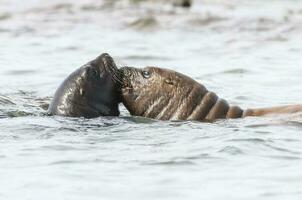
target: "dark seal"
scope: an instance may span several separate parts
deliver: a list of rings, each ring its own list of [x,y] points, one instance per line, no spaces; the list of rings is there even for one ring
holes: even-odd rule
[[[154,67],[147,67],[142,69],[129,67],[124,67],[120,69],[123,75],[122,94],[122,102],[129,111],[131,115],[140,116],[162,120],[181,120],[204,121],[212,122],[217,119],[230,118],[239,118],[247,116],[259,116],[271,114],[277,114],[301,112],[302,110],[302,105],[294,105],[269,108],[255,109],[250,109],[244,110],[237,106],[232,106],[225,100],[219,97],[213,92],[207,90],[206,87],[189,77],[185,75],[171,70]]]
[[[48,110],[48,115],[58,115],[72,117],[78,117],[93,118],[101,116],[118,116],[119,112],[118,105],[120,101],[119,89],[121,84],[121,79],[120,74],[112,58],[109,54],[105,53],[95,59],[89,62],[75,71],[66,78],[56,91]]]

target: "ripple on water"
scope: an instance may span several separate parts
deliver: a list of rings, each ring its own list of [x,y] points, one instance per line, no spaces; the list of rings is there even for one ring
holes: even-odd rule
[[[225,153],[233,155],[245,154],[244,153],[240,148],[233,146],[226,146],[224,147],[220,150],[218,151],[221,153]]]
[[[115,7],[116,1],[114,1],[108,0],[110,1],[96,2],[92,4],[87,4],[80,6],[81,10],[89,12],[94,11],[98,11],[108,9],[113,9]]]
[[[192,161],[186,160],[174,160],[172,161],[163,161],[157,162],[159,161],[149,162],[143,162],[142,165],[149,165],[164,166],[177,166],[190,165],[194,165],[196,164]]]
[[[18,92],[3,94],[0,95],[0,114],[1,118],[13,118],[17,117],[34,116],[40,116],[45,114],[45,111],[48,107],[50,101],[50,97],[42,98],[37,98],[35,92],[30,92],[19,90]]]
[[[37,72],[36,70],[32,70],[29,69],[25,70],[10,70],[5,73],[8,75],[18,76],[22,75],[20,76],[24,75],[33,74]]]
[[[131,116],[123,109],[122,117],[89,119],[78,119],[44,115],[51,98],[40,97],[39,92],[47,90],[48,86],[31,83],[33,78],[42,78],[35,76],[41,68],[41,62],[47,63],[48,73],[44,77],[54,91],[57,86],[58,74],[67,74],[69,69],[62,67],[77,62],[75,58],[88,59],[100,50],[112,51],[123,62],[159,64],[164,67],[174,66],[185,73],[190,73],[201,82],[218,88],[227,99],[244,106],[249,105],[270,104],[287,101],[286,92],[295,99],[301,99],[298,87],[301,74],[300,66],[301,10],[299,1],[220,1],[195,0],[192,8],[187,10],[166,8],[161,3],[168,4],[166,0],[152,1],[139,1],[143,4],[130,4],[128,0],[115,1],[111,0],[45,1],[41,5],[35,1],[6,0],[13,11],[1,10],[7,3],[0,4],[0,39],[6,43],[0,47],[1,65],[9,66],[12,70],[0,70],[0,78],[27,80],[25,91],[14,90],[4,93],[7,88],[0,88],[0,170],[1,199],[23,199],[26,192],[28,199],[135,199],[151,199],[155,196],[164,199],[195,199],[202,195],[206,199],[259,199],[270,196],[277,200],[290,199],[299,199],[301,192],[302,116],[266,120],[258,118],[224,120],[214,123],[184,122],[164,122]],[[263,102],[259,96],[270,89],[260,81],[276,79],[275,69],[283,69],[282,80],[276,81],[280,95],[276,92],[270,101]],[[287,80],[297,80],[297,92],[291,95],[287,89],[294,86]],[[26,59],[30,65],[20,68],[18,60]],[[26,52],[30,49],[29,53],[16,56],[16,51]],[[52,69],[54,65],[61,66],[60,72]],[[290,6],[293,12],[286,13]],[[243,80],[247,84],[241,87]]]
[[[4,95],[1,95],[0,93],[0,105],[15,105],[15,104],[12,99],[11,99],[8,97]]]
[[[73,10],[74,6],[73,4],[65,3],[57,3],[54,5],[48,5],[44,6],[34,7],[25,11],[24,14],[28,15],[31,14],[47,14],[45,15],[52,14],[58,14],[58,12],[68,13],[71,14]]]
[[[188,24],[195,27],[196,26],[208,26],[214,24],[215,24],[226,21],[229,19],[225,17],[223,17],[209,13],[206,13],[208,14],[202,17],[196,17],[196,15],[193,19],[193,17],[187,21]]]
[[[135,54],[137,55],[132,55],[124,56],[123,59],[128,60],[145,60],[149,61],[147,60],[154,61],[168,61],[172,59],[166,56],[162,56],[146,55],[141,55]]]
[[[61,4],[54,5],[52,8],[52,10],[57,11],[61,11],[61,10],[69,12],[72,10],[73,6],[73,4],[65,3],[59,3]]]
[[[289,161],[294,160],[301,160],[301,157],[296,156],[292,156],[288,155],[290,156],[282,155],[273,155],[268,157],[278,160],[291,160]]]
[[[0,21],[2,21],[10,19],[12,16],[11,14],[7,13],[2,13],[4,14],[0,14]]]
[[[235,68],[237,69],[232,69],[223,71],[222,73],[225,74],[245,74],[253,72],[247,69],[239,68]]]
[[[128,23],[126,26],[129,27],[135,28],[141,30],[148,30],[158,28],[159,23],[158,23],[157,19],[153,16],[147,16],[149,17],[144,17],[136,19],[133,21]]]

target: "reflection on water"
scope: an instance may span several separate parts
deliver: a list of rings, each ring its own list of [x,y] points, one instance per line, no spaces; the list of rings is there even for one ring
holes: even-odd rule
[[[103,52],[109,52],[120,66],[126,65],[143,67],[149,65],[171,68],[191,76],[225,99],[244,108],[301,103],[301,62],[302,1],[226,1],[194,0],[192,8],[183,8],[175,5],[174,1],[83,0],[77,1],[65,0],[64,2],[57,0],[39,2],[34,0],[23,1],[3,0],[0,5],[0,131],[0,168],[0,199],[7,199],[113,199],[198,199],[201,195],[206,199],[259,199],[300,199],[302,194],[301,184],[302,148],[301,130],[302,118],[301,114],[263,118],[250,118],[235,120],[222,120],[214,123],[182,122],[165,122],[131,116],[121,105],[121,117],[89,119],[66,118],[55,116],[46,116],[45,112],[54,92],[64,78],[75,69]]]

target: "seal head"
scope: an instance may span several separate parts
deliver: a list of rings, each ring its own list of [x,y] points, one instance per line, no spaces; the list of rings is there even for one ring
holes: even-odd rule
[[[112,58],[109,54],[105,53],[95,59],[89,62],[75,71],[66,78],[56,91],[54,97],[51,102],[48,110],[48,114],[53,115],[57,115],[73,117],[78,117],[93,118],[101,116],[118,116],[119,112],[118,105],[120,101],[119,89],[121,84],[121,79],[120,74]]]

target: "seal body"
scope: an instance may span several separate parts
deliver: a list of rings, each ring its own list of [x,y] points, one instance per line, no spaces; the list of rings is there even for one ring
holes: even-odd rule
[[[213,92],[209,91],[201,84],[189,77],[185,75],[171,70],[154,67],[147,67],[142,69],[130,67],[124,67],[120,69],[123,77],[122,92],[122,102],[132,115],[140,116],[162,120],[182,120],[205,121],[213,121],[217,119],[230,118],[238,118],[248,116],[258,116],[272,113],[293,112],[302,111],[302,106],[297,105],[289,108],[288,106],[263,109],[249,109],[245,111],[239,107],[229,105],[227,101],[219,97]]]
[[[89,62],[69,75],[58,88],[50,104],[48,111],[48,115],[57,115],[73,117],[79,117],[92,118],[100,116],[118,116],[119,112],[118,105],[120,101],[119,89],[121,81],[119,72],[112,58],[106,52],[95,59]]]

